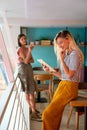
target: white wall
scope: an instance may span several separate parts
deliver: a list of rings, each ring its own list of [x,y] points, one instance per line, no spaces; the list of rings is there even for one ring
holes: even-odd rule
[[[5,44],[9,55],[9,59],[10,58],[13,70],[14,71],[15,71],[17,64],[16,58],[16,54],[17,40],[18,35],[20,32],[20,26],[12,25],[10,27],[10,24],[8,28],[10,29],[6,29],[6,26],[4,25],[3,24],[1,28],[4,39]],[[9,32],[10,35],[8,35]]]
[[[11,25],[10,28],[12,39],[15,46],[16,48],[17,44],[17,39],[19,33],[20,35],[20,26],[17,26],[13,25],[15,26]]]
[[[13,51],[13,57],[15,57],[11,60],[15,63],[14,64],[15,69],[17,65],[16,56],[16,47],[18,46],[17,42],[17,38],[20,33],[20,26],[11,25],[10,28],[10,29],[12,40],[13,44],[12,42],[11,47]]]

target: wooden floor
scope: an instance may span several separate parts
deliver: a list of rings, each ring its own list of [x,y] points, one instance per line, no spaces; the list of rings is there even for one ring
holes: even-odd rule
[[[75,110],[73,109],[72,115],[70,121],[69,128],[66,128],[66,124],[68,116],[69,108],[69,103],[65,108],[62,119],[61,126],[60,130],[76,130],[75,127],[76,120],[75,117]],[[42,130],[42,123],[40,122],[35,121],[31,121],[30,123],[31,129],[29,130]],[[47,107],[48,103],[36,103],[36,106],[39,111],[43,112],[43,110]],[[79,130],[84,130],[84,115],[85,114],[81,115],[79,119],[80,119],[79,122]],[[45,95],[44,97],[46,97]]]

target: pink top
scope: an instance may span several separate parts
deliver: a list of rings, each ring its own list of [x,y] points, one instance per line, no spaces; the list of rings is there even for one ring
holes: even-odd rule
[[[27,56],[28,52],[29,51],[27,47],[24,48],[20,47],[17,49],[17,63],[23,63],[22,58],[19,54],[22,53],[24,56],[25,58]]]

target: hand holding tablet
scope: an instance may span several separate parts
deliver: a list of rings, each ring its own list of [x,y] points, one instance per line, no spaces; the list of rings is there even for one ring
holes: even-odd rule
[[[41,63],[41,64],[46,66],[47,67],[48,67],[50,72],[54,71],[55,73],[55,70],[43,60],[41,59],[37,59],[37,61]]]

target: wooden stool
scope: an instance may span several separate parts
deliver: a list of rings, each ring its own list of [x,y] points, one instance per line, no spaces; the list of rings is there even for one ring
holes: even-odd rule
[[[69,128],[69,124],[71,116],[73,109],[75,109],[76,115],[76,130],[79,130],[79,115],[80,117],[83,113],[84,115],[84,107],[74,107],[70,106],[70,108],[67,122],[67,128]]]
[[[84,112],[84,107],[87,106],[87,98],[83,97],[79,97],[75,99],[71,101],[70,102],[70,109],[67,123],[67,127],[69,127],[69,123],[72,112],[73,108],[75,108],[76,112],[76,130],[79,130],[79,116],[83,114]]]
[[[74,99],[75,100],[70,101],[70,108],[68,116],[67,125],[66,124],[67,128],[69,127],[69,123],[73,108],[75,109],[76,113],[76,130],[79,130],[79,116],[83,114],[84,112],[84,106],[86,106],[87,104],[87,93],[86,95],[87,91],[87,82],[80,82],[78,88],[78,98]],[[82,90],[82,94],[81,92]]]

